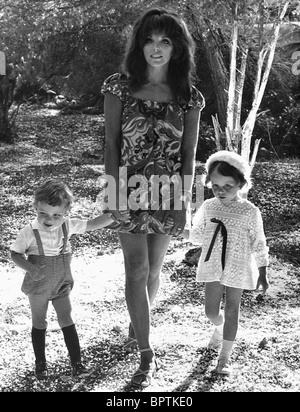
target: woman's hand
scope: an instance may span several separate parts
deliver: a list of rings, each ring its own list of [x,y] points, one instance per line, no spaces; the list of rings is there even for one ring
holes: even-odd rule
[[[177,236],[181,235],[185,227],[186,221],[186,209],[184,208],[181,210],[171,210],[165,211],[165,215],[162,222],[163,223],[166,230],[169,235]]]

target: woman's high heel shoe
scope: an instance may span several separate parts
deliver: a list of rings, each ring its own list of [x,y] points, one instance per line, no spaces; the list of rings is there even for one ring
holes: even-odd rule
[[[124,345],[124,349],[126,353],[132,353],[137,349],[138,345],[138,343],[134,336],[134,332],[131,323],[129,325],[128,337],[126,342]]]
[[[124,345],[124,349],[126,353],[133,353],[135,349],[137,349],[138,344],[137,340],[129,336],[127,339],[126,343]]]
[[[134,374],[131,380],[132,385],[139,388],[145,388],[151,385],[152,378],[155,377],[156,372],[158,368],[156,359],[154,353],[153,353],[153,357],[149,365],[148,369],[144,370],[140,367]],[[153,348],[148,348],[140,350],[141,353],[150,351],[153,352]]]

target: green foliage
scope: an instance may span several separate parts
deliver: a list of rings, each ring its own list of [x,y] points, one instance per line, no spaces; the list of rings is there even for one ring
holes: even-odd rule
[[[215,152],[215,145],[214,130],[212,126],[207,123],[203,121],[201,123],[199,134],[199,138],[197,148],[196,158],[198,161],[205,162],[208,156],[213,153]]]
[[[82,0],[75,2],[61,0],[55,1],[37,1],[33,4],[24,0],[6,0],[4,5],[0,10],[0,22],[1,26],[0,49],[6,53],[8,61],[17,67],[17,82],[18,86],[25,83],[30,86],[45,84],[55,84],[58,92],[64,91],[64,85],[68,83],[66,90],[70,90],[78,94],[87,93],[92,89],[107,75],[118,68],[125,42],[123,31],[136,17],[141,10],[142,5],[137,2],[128,3],[121,0],[108,1]],[[83,85],[84,79],[89,84]]]
[[[285,89],[279,87],[277,88],[269,87],[264,98],[261,115],[257,119],[257,126],[255,131],[255,135],[262,139],[262,146],[271,150],[274,151],[277,157],[292,157],[300,155],[300,118],[299,114],[300,105],[290,92],[287,94]]]
[[[64,94],[76,97],[84,94],[99,93],[101,84],[107,76],[117,70],[121,62],[121,58],[123,54],[123,46],[124,42],[122,35],[112,30],[102,30],[95,33],[86,32],[74,39],[72,35],[70,40],[63,35],[48,39],[49,45],[45,54],[44,78],[49,78],[49,82],[53,88]],[[61,79],[65,79],[61,84],[57,84]]]
[[[206,60],[206,52],[197,35],[198,28],[203,29],[204,20],[218,33],[224,56],[225,66],[228,66],[228,43],[234,6],[237,2],[239,14],[244,23],[245,31],[252,25],[258,10],[258,0],[229,1],[219,0],[212,2],[208,0],[180,0],[154,1],[136,0],[129,2],[122,0],[63,0],[51,1],[3,0],[0,9],[0,22],[1,28],[0,49],[6,53],[8,63],[14,66],[14,81],[17,88],[16,97],[20,102],[23,96],[26,99],[43,87],[48,87],[72,99],[84,95],[99,94],[100,86],[106,76],[119,70],[127,35],[133,21],[146,8],[158,5],[177,10],[184,16],[195,35],[198,48],[197,71],[199,75],[199,88],[205,96],[207,104],[202,117],[209,126],[211,122],[211,115],[216,115],[217,105],[209,67]],[[290,88],[284,90],[290,100],[283,108],[280,114],[270,111],[268,118],[262,116],[255,133],[263,136],[264,146],[269,147],[269,136],[267,130],[271,131],[274,146],[281,147],[280,136],[290,135],[283,139],[288,153],[291,147],[298,147],[297,126],[292,130],[290,126],[297,116],[297,109],[293,109],[293,93]],[[212,148],[211,136],[204,125],[200,138],[202,149],[197,151],[200,156],[206,156]],[[279,93],[288,76],[287,71],[282,80],[272,89]],[[251,101],[251,85],[245,96],[244,114],[247,114],[247,101]],[[251,64],[247,81],[253,82],[255,64]],[[269,94],[264,103],[276,104],[276,97]],[[298,15],[296,6],[291,11],[295,19]],[[255,52],[251,56],[251,62],[255,61]],[[192,20],[192,12],[198,17]],[[203,32],[207,33],[207,26]]]

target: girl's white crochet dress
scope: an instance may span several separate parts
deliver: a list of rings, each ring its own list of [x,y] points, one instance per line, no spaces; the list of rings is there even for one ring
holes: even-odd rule
[[[258,208],[248,200],[240,199],[233,201],[228,205],[224,205],[216,197],[205,201],[195,215],[193,221],[193,225],[190,236],[190,240],[194,243],[202,245],[202,253],[199,260],[196,279],[201,282],[208,282],[219,281],[223,285],[236,288],[252,290],[256,288],[258,276],[258,268],[264,266],[268,266],[268,249],[264,232],[261,214]],[[227,232],[227,239],[225,261],[223,271],[222,264],[222,249],[224,239],[220,230],[217,235],[209,259],[205,261],[213,236],[219,223],[212,222],[211,219],[217,219],[223,223]]]

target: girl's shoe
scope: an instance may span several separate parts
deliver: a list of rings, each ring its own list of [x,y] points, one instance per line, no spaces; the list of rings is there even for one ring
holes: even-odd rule
[[[35,371],[34,373],[37,379],[47,379],[48,376],[47,365],[45,361],[37,361],[35,367]]]
[[[72,377],[85,377],[90,375],[90,371],[88,371],[82,363],[82,362],[79,361],[77,362],[72,363]]]
[[[132,385],[138,388],[145,388],[151,385],[152,378],[155,377],[156,372],[158,367],[157,366],[157,362],[154,354],[153,353],[153,357],[149,365],[148,369],[144,370],[140,368],[135,372],[131,380]],[[140,350],[141,353],[150,351],[153,352],[152,348],[148,348]]]
[[[216,328],[212,336],[211,337],[207,347],[209,348],[207,349],[219,350],[221,346],[223,338],[222,334],[219,333],[217,329]]]
[[[219,360],[217,365],[216,372],[216,373],[224,375],[230,375],[232,372],[232,368],[230,363],[229,360]]]

